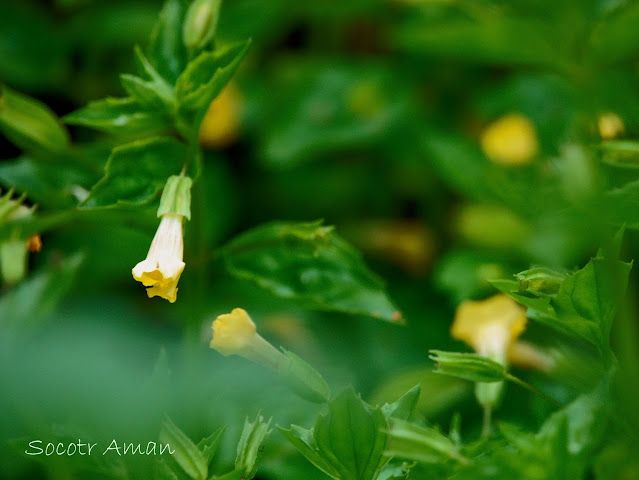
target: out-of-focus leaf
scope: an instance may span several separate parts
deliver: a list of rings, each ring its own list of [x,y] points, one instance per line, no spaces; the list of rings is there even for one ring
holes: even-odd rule
[[[547,66],[556,64],[558,60],[558,52],[553,40],[557,37],[550,25],[538,20],[532,19],[500,17],[493,15],[490,19],[483,21],[461,20],[455,19],[428,25],[414,19],[398,28],[394,33],[394,42],[401,48],[414,52],[450,58],[455,58],[477,63],[489,63],[511,65],[538,65]]]
[[[147,140],[135,142],[118,147],[114,149],[107,163],[105,175],[92,189],[87,199],[80,205],[84,208],[112,207],[118,204],[143,205],[154,199],[162,188],[169,176],[179,174],[187,157],[187,147],[176,139],[165,137],[158,137]]]
[[[591,49],[590,53],[595,61],[604,64],[609,64],[621,61],[630,57],[635,54],[639,49],[639,36],[637,33],[636,26],[639,22],[639,4],[632,2],[625,2],[625,4],[610,15],[597,25],[592,34],[590,41],[591,45]]]
[[[88,47],[90,52],[94,54],[96,48],[107,48],[120,47],[129,49],[131,45],[145,41],[154,24],[158,9],[157,4],[142,2],[91,2],[92,4],[74,15],[70,21],[67,27],[76,44],[80,47]]]
[[[552,211],[568,206],[557,179],[549,179],[539,165],[532,165],[516,168],[504,168],[490,162],[481,151],[479,145],[462,136],[444,132],[430,132],[424,136],[422,145],[426,156],[443,180],[450,184],[452,188],[469,197],[486,202],[497,202],[522,214],[539,215],[540,211]]]
[[[9,338],[6,332],[28,332],[35,328],[51,314],[70,288],[83,261],[83,255],[78,253],[57,264],[53,264],[33,276],[5,294],[0,300],[0,328],[5,333],[0,337]]]
[[[80,109],[65,116],[64,120],[69,124],[83,126],[113,134],[128,135],[132,136],[156,133],[172,128],[172,124],[168,116],[161,112],[147,110],[133,98],[107,98],[99,101],[92,102]]]
[[[182,41],[181,33],[182,25],[187,7],[187,3],[183,0],[167,0],[165,3],[158,20],[151,34],[150,44],[148,50],[148,56],[149,60],[156,69],[169,83],[174,84],[186,65],[186,50]]]
[[[189,477],[195,480],[206,480],[208,472],[208,463],[205,456],[191,440],[167,417],[164,421],[159,439],[162,444],[168,444],[174,452],[171,457]]]
[[[453,304],[457,304],[466,299],[478,299],[486,296],[492,291],[491,280],[495,280],[506,276],[512,269],[509,264],[504,264],[503,256],[472,251],[453,250],[445,254],[440,258],[435,270],[434,279],[437,286],[449,295]]]
[[[56,116],[46,105],[32,98],[14,91],[5,86],[0,85],[0,130],[13,142],[21,148],[41,153],[55,153],[65,150],[69,144],[69,137],[68,133]]]
[[[398,321],[402,317],[387,295],[380,279],[367,268],[358,252],[336,234],[331,226],[322,226],[320,221],[292,224],[275,222],[258,227],[235,238],[223,250],[224,259],[229,272],[236,277],[250,280],[278,296],[298,300],[311,307],[326,310],[334,310],[354,314],[366,315],[388,321]]]
[[[69,43],[63,32],[55,28],[53,21],[44,8],[37,8],[35,3],[2,1],[0,5],[0,60],[0,78],[16,88],[28,90],[48,88],[59,86],[64,78],[68,68],[68,53]]]
[[[78,201],[74,196],[76,189],[87,189],[100,178],[95,172],[75,162],[39,162],[28,156],[23,156],[15,160],[0,162],[0,183],[13,186],[20,191],[28,193],[29,199],[35,202],[41,202],[49,207],[69,207],[77,205]]]
[[[177,79],[175,89],[178,105],[178,112],[197,134],[202,119],[212,100],[217,96],[230,80],[250,46],[251,40],[235,45],[220,51],[204,52],[189,63],[184,71]]]
[[[301,67],[292,67],[291,78],[269,88],[285,92],[272,98],[270,106],[266,108],[262,128],[264,160],[269,167],[280,169],[290,168],[319,155],[331,153],[339,150],[376,146],[399,131],[407,118],[411,116],[411,98],[410,91],[400,78],[380,68],[367,65],[350,65],[333,61],[328,64],[309,63]]]
[[[383,456],[386,440],[387,420],[380,408],[371,408],[350,388],[345,390],[329,403],[328,413],[319,415],[313,429],[309,431],[293,425],[289,430],[279,429],[310,462],[333,478],[339,480],[372,480],[376,478],[387,461]]]

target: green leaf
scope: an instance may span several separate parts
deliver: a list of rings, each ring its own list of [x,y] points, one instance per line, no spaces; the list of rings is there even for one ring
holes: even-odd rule
[[[77,162],[68,161],[44,162],[36,160],[29,156],[23,156],[18,159],[0,162],[0,182],[15,187],[18,191],[28,192],[29,200],[44,204],[49,208],[62,207],[71,207],[77,205],[78,201],[75,197],[78,188],[88,188],[98,180],[99,176],[96,172]]]
[[[250,47],[251,41],[248,41],[229,47],[221,51],[204,52],[189,63],[176,82],[175,90],[178,104],[178,113],[195,134],[199,131],[199,127],[203,117],[210,103],[222,90],[230,80]]]
[[[106,166],[105,176],[93,187],[88,198],[82,204],[82,208],[112,207],[118,204],[141,205],[147,204],[155,198],[170,176],[178,174],[187,158],[187,147],[176,139],[165,137],[158,137],[147,140],[138,141],[115,148],[110,156]]]
[[[265,439],[271,434],[269,428],[272,418],[267,423],[259,414],[255,421],[251,423],[246,418],[240,440],[237,447],[237,452],[234,469],[244,471],[243,479],[248,480],[252,479],[256,474]]]
[[[0,131],[10,140],[22,149],[34,151],[38,153],[55,153],[65,150],[69,145],[69,137],[68,133],[54,113],[44,104],[32,98],[14,91],[0,84]]]
[[[182,41],[181,31],[188,3],[183,0],[166,0],[157,22],[152,31],[148,51],[148,57],[150,62],[165,80],[173,85],[186,66],[186,50]]]
[[[24,334],[33,330],[52,313],[71,287],[85,256],[77,253],[60,262],[52,265],[36,273],[27,280],[5,294],[0,300],[0,328],[4,332],[0,337],[4,339],[9,338],[7,332],[16,332]]]
[[[199,450],[201,450],[206,461],[208,466],[212,460],[216,452],[223,435],[227,427],[221,427],[210,435],[199,442],[197,446]]]
[[[418,402],[421,390],[420,386],[417,385],[412,388],[396,401],[391,404],[386,404],[381,407],[382,412],[386,415],[387,418],[394,418],[402,420],[407,420],[413,413]]]
[[[122,85],[127,94],[138,102],[143,106],[150,109],[159,109],[168,108],[170,104],[167,105],[166,100],[163,96],[166,92],[160,92],[153,82],[146,81],[137,76],[129,74],[120,74],[120,80]]]
[[[500,430],[507,443],[489,451],[480,453],[471,464],[464,467],[455,475],[455,479],[464,480],[484,479],[489,480],[500,480],[513,478],[566,480],[583,479],[594,461],[594,454],[608,437],[604,435],[610,421],[611,403],[609,388],[610,375],[591,393],[582,395],[570,404],[552,415],[544,422],[539,432],[532,434],[507,425],[500,425]]]
[[[620,237],[618,233],[609,249],[601,249],[596,257],[591,259],[586,266],[572,274],[567,274],[561,283],[555,297],[537,297],[521,289],[519,282],[515,281],[502,280],[490,282],[497,288],[530,309],[528,315],[531,318],[568,335],[580,338],[594,345],[604,358],[609,360],[611,352],[609,344],[611,327],[619,304],[624,297],[632,264],[619,261],[618,256]]]
[[[630,229],[639,229],[639,179],[625,184],[621,187],[610,190],[604,194],[603,198],[599,199],[596,204],[592,205],[593,210],[601,215],[614,225],[624,225]]]
[[[457,452],[457,449],[450,439],[435,429],[420,426],[398,419],[391,419],[388,435],[388,447],[384,454],[388,457],[395,457],[412,460],[422,463],[440,463],[452,459],[465,463],[467,460]]]
[[[86,106],[69,114],[64,117],[65,122],[72,125],[84,126],[112,134],[136,136],[170,130],[172,127],[172,123],[168,116],[161,112],[148,110],[132,98],[107,98],[102,100],[90,103]]]
[[[244,233],[232,240],[222,251],[227,268],[233,276],[249,280],[270,291],[276,296],[297,300],[313,308],[365,315],[389,321],[399,321],[401,315],[386,294],[382,281],[366,267],[359,252],[337,235],[330,226],[322,226],[322,221],[306,223],[270,223]]]
[[[607,65],[622,61],[631,57],[639,50],[639,37],[636,33],[636,26],[639,21],[639,4],[632,2],[626,2],[623,6],[615,11],[602,21],[593,29],[590,41],[590,46],[589,53],[595,61]]]
[[[204,455],[192,441],[167,417],[166,417],[163,423],[159,438],[161,443],[169,444],[174,451],[172,458],[182,469],[191,478],[195,480],[206,480],[208,472],[208,463]]]
[[[447,352],[438,350],[430,350],[430,358],[438,364],[435,372],[475,382],[499,382],[504,380],[506,376],[506,370],[504,366],[486,357],[470,353]]]
[[[541,65],[550,66],[557,63],[558,51],[554,45],[555,33],[549,25],[538,20],[491,15],[488,20],[478,21],[463,19],[455,19],[426,25],[424,21],[411,21],[397,29],[394,36],[394,42],[403,49],[418,53],[461,59],[475,63],[490,63],[520,65]]]
[[[372,408],[362,401],[351,387],[342,392],[328,404],[328,413],[318,416],[313,430],[306,430],[293,425],[290,430],[280,430],[306,458],[327,474],[338,480],[375,480],[387,461],[383,456],[386,440],[387,420],[380,408]]]
[[[321,455],[315,439],[313,435],[313,430],[305,429],[296,425],[291,425],[290,429],[284,429],[278,426],[278,429],[295,447],[303,456],[319,469],[334,479],[341,479],[340,474],[338,470],[332,466],[330,462]]]
[[[401,77],[370,63],[356,64],[335,61],[327,62],[310,61],[302,62],[297,58],[295,64],[281,66],[285,72],[287,67],[290,72],[280,83],[268,86],[269,98],[271,91],[282,93],[272,95],[261,123],[263,141],[264,161],[268,167],[280,170],[292,168],[315,158],[326,156],[336,152],[364,148],[374,148],[392,140],[397,141],[407,128],[405,119],[416,116],[412,108],[411,90]]]

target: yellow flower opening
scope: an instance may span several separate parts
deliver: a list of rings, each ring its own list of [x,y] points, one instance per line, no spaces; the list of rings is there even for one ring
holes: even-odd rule
[[[240,308],[234,308],[231,313],[218,316],[212,325],[213,333],[213,337],[210,346],[226,356],[233,354],[244,354],[251,346],[259,336],[256,332],[256,326],[244,309]]]
[[[479,301],[472,301],[468,300],[461,303],[457,309],[454,322],[450,332],[452,336],[469,344],[478,354],[493,358],[504,359],[511,345],[523,333],[527,321],[524,308],[505,294],[498,294],[485,300]]]
[[[536,130],[532,122],[525,116],[513,113],[505,115],[488,126],[481,134],[480,143],[484,154],[495,164],[506,166],[517,166],[529,164],[537,155],[539,151],[539,145]]]
[[[199,133],[199,142],[202,147],[210,149],[223,148],[231,144],[237,139],[240,128],[240,115],[241,97],[237,87],[233,84],[228,84],[221,92],[210,104],[202,122]]]
[[[166,299],[173,304],[176,300],[178,282],[185,266],[183,259],[183,238],[182,215],[166,214],[162,218],[147,255],[146,259],[138,263],[132,270],[133,278],[147,287],[147,293],[149,297],[159,296]]]
[[[625,131],[625,126],[623,121],[617,114],[609,112],[601,115],[598,119],[598,128],[601,138],[605,140],[615,139]]]

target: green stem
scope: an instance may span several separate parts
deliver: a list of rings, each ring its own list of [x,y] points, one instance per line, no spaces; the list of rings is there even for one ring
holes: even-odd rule
[[[522,387],[539,396],[543,398],[554,405],[559,408],[565,406],[559,402],[555,400],[532,385],[519,378],[514,376],[510,374],[506,374],[506,379]]]
[[[485,438],[489,436],[492,430],[492,405],[483,405],[483,419],[481,437]]]

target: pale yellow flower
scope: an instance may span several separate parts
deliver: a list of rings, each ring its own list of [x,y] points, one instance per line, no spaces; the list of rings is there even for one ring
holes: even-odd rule
[[[241,308],[234,308],[231,313],[218,316],[212,325],[213,338],[209,345],[225,356],[232,355],[239,355],[260,364],[276,370],[286,363],[286,357],[256,332],[256,326],[246,311]]]
[[[625,129],[624,123],[622,119],[615,113],[609,112],[601,115],[598,119],[598,129],[601,137],[605,140],[613,139],[617,137],[623,133]]]
[[[231,313],[218,316],[212,325],[214,335],[210,345],[224,355],[239,354],[247,349],[253,343],[256,336],[256,326],[245,310],[241,308],[234,308]]]
[[[147,287],[147,293],[149,297],[160,296],[168,300],[172,303],[176,300],[178,282],[185,266],[183,259],[183,216],[174,214],[165,214],[162,218],[149,250],[146,259],[138,263],[132,270],[133,277]]]
[[[233,143],[238,137],[240,128],[241,98],[240,94],[237,88],[234,84],[228,84],[210,104],[202,122],[199,133],[199,142],[202,147],[212,149],[223,148]]]
[[[479,354],[495,359],[505,360],[505,356],[513,343],[524,331],[526,323],[525,309],[510,297],[504,294],[498,294],[485,300],[479,301],[473,301],[467,300],[461,303],[457,309],[454,322],[450,332],[452,336],[467,343]]]
[[[529,164],[538,155],[539,147],[536,130],[532,122],[526,117],[520,114],[513,113],[505,115],[488,126],[481,134],[480,143],[484,154],[495,164],[506,166],[516,166]]]

